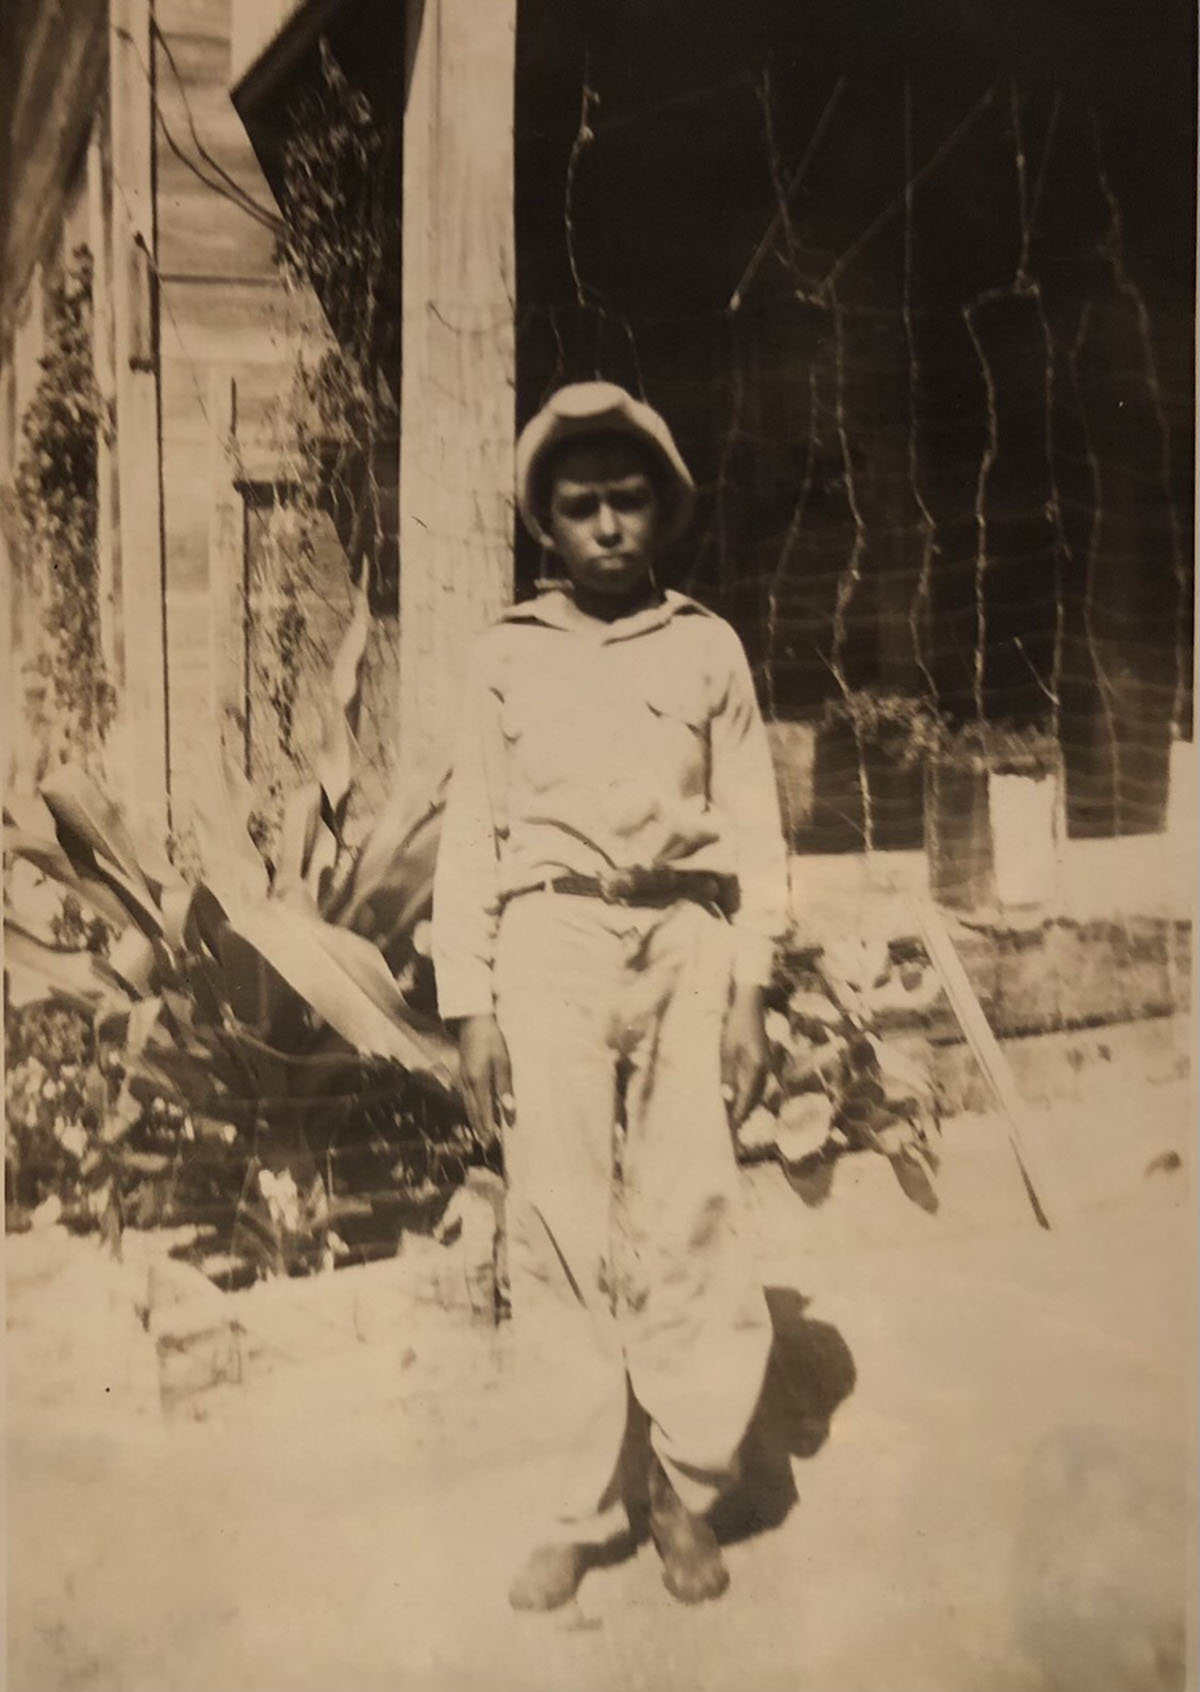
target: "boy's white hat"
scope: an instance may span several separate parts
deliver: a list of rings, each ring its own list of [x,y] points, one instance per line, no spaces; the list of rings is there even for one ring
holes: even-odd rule
[[[665,471],[662,540],[665,545],[679,536],[691,515],[695,494],[694,481],[663,418],[651,406],[637,400],[619,385],[600,380],[567,385],[556,391],[522,431],[516,445],[516,487],[519,512],[530,534],[544,546],[552,543],[538,509],[538,470],[547,452],[568,439],[602,433],[625,435],[649,449]]]

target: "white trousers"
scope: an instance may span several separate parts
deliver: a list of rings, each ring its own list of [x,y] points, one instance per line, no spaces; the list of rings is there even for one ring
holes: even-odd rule
[[[628,1526],[617,1472],[633,1398],[649,1420],[650,1441],[685,1505],[696,1514],[708,1510],[734,1475],[737,1451],[759,1398],[771,1339],[768,1311],[740,1238],[740,1183],[720,1087],[720,1038],[728,1001],[732,940],[729,924],[696,904],[681,902],[662,910],[613,906],[588,897],[537,893],[518,897],[502,913],[496,964],[497,1014],[512,1059],[516,1113],[506,1137],[508,1258],[515,1342],[522,1369],[537,1371],[536,1413],[546,1429],[544,1491],[530,1502],[530,1537],[600,1544]]]

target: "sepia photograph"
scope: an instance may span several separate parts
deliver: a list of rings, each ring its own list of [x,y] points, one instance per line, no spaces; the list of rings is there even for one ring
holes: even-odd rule
[[[1200,1559],[1195,640],[1198,14],[1187,0],[125,0],[0,0],[0,644],[3,650],[5,1676],[10,1692],[1198,1692]]]

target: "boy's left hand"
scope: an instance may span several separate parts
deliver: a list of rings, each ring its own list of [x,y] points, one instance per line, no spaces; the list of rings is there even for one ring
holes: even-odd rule
[[[721,1057],[723,1082],[731,1124],[736,1128],[760,1099],[767,1071],[768,1047],[764,1023],[763,988],[738,984],[734,987],[723,1030]]]

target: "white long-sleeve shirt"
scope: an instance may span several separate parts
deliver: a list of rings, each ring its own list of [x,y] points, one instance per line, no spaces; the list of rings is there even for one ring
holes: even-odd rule
[[[476,645],[458,734],[434,886],[433,956],[441,1015],[450,1019],[493,1012],[492,967],[497,924],[506,895],[567,873],[593,876],[615,869],[669,867],[736,875],[739,885],[735,978],[746,983],[766,982],[787,918],[787,863],[771,756],[743,648],[731,626],[687,597],[669,591],[662,603],[609,624],[583,614],[566,591],[556,589],[510,609]]]

